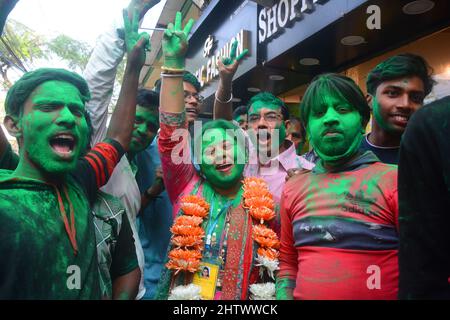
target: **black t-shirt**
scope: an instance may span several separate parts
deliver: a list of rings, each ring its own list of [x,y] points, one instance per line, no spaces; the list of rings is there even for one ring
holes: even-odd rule
[[[399,152],[400,147],[381,147],[375,146],[369,143],[368,139],[368,135],[366,135],[363,140],[361,144],[360,149],[362,151],[371,151],[379,158],[381,162],[389,164],[398,164]]]
[[[446,97],[417,111],[410,120],[402,139],[399,166],[399,214],[400,236],[399,265],[400,280],[399,285],[399,299],[450,299],[450,286],[449,282],[450,272],[450,123],[450,97]]]

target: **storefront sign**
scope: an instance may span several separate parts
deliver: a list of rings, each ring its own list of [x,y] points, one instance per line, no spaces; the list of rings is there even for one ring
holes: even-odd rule
[[[316,4],[324,4],[329,0],[281,0],[270,8],[264,8],[259,12],[258,27],[259,44],[271,39],[282,32],[284,28],[294,23],[294,21],[302,18],[303,14],[313,12]]]
[[[244,49],[250,49],[249,36],[249,31],[241,29],[238,34],[230,39],[221,49],[216,52],[215,47],[215,41],[214,36],[211,35],[207,38],[203,47],[203,55],[205,58],[210,57],[205,64],[200,67],[195,73],[195,75],[199,80],[202,88],[206,85],[219,75],[219,72],[217,66],[217,61],[223,57],[228,57],[231,49],[232,44],[236,39],[238,42],[236,56],[243,52]]]

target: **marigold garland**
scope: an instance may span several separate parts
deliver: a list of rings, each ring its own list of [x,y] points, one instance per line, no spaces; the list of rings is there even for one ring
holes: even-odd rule
[[[199,269],[202,256],[202,252],[204,245],[203,240],[205,233],[201,225],[203,218],[207,216],[209,212],[209,205],[205,200],[198,196],[194,195],[189,195],[181,198],[181,209],[183,214],[176,218],[173,225],[170,229],[172,233],[171,243],[176,247],[168,253],[170,261],[165,265],[169,269],[175,270],[175,274],[181,271],[195,272]]]
[[[261,247],[257,249],[257,251],[258,255],[267,257],[269,259],[274,260],[278,258],[279,256],[279,251],[271,248],[265,248]]]
[[[278,260],[280,244],[278,237],[273,230],[264,225],[264,222],[272,220],[275,216],[274,206],[275,206],[272,194],[270,192],[267,184],[263,179],[252,177],[244,179],[244,206],[252,217],[260,223],[253,226],[252,237],[259,245],[257,252],[259,265],[265,267],[270,276],[274,278],[273,272],[278,269]],[[262,275],[262,268],[260,272]]]

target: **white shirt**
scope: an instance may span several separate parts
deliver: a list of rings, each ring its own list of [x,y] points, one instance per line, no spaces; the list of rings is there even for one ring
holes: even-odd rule
[[[91,141],[92,146],[106,138],[107,126],[108,106],[111,100],[113,89],[114,81],[117,71],[117,67],[123,59],[124,53],[124,41],[120,39],[116,31],[119,28],[123,28],[123,19],[117,17],[111,28],[99,37],[85,69],[83,75],[88,83],[91,94],[91,100],[85,105],[91,119],[93,130]],[[129,162],[125,155],[124,155],[114,170],[107,184],[101,188],[101,190],[114,196],[121,200],[127,212],[131,227],[135,244],[138,263],[141,271],[141,276],[139,290],[136,299],[140,299],[145,295],[144,278],[144,266],[145,264],[143,250],[141,245],[136,227],[136,216],[140,209],[141,195]]]

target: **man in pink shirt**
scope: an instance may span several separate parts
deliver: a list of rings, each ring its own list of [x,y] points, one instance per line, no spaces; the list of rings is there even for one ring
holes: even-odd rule
[[[248,135],[251,141],[249,145],[249,160],[244,171],[244,177],[254,176],[262,178],[266,181],[278,207],[286,176],[289,169],[297,168],[312,169],[315,164],[296,154],[295,145],[290,141],[286,139],[286,130],[290,125],[288,109],[280,99],[268,92],[261,92],[253,97],[248,104]],[[236,57],[237,42],[235,42],[230,53],[230,57],[218,62],[220,79],[214,102],[214,119],[221,119],[232,120],[232,80],[240,61],[245,55],[245,51]],[[279,236],[280,234],[280,218],[277,213],[272,226]]]

